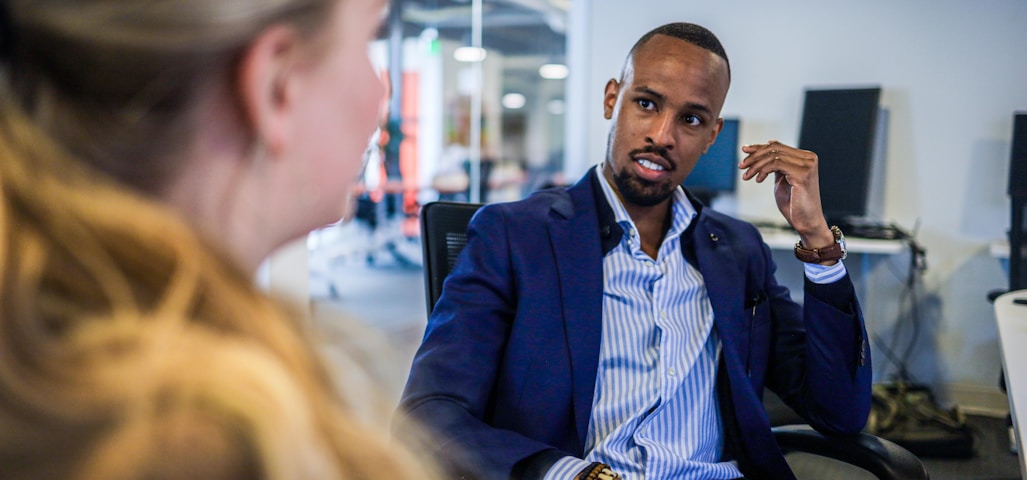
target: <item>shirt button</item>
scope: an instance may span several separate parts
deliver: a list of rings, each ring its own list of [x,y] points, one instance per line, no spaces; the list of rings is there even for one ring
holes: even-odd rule
[[[676,373],[674,368],[670,368],[668,369],[668,373],[670,376],[674,376],[675,374]]]
[[[667,317],[667,315],[665,311],[661,311],[660,313],[660,317],[664,319],[668,318]]]

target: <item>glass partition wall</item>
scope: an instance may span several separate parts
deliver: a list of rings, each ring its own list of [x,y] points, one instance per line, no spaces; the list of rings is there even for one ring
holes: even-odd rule
[[[434,200],[489,202],[517,200],[542,187],[562,184],[564,137],[564,80],[569,74],[565,61],[569,0],[393,0],[380,32],[369,53],[387,87],[378,131],[370,141],[367,153],[368,165],[351,221],[325,227],[309,236],[311,295],[336,297],[339,287],[330,279],[347,263],[357,262],[373,266],[398,266],[415,270],[420,267],[419,206]]]
[[[563,79],[569,74],[565,65],[567,0],[398,0],[392,4],[388,21],[372,54],[394,87],[389,101],[388,122],[402,136],[395,148],[385,148],[385,167],[390,179],[400,178],[417,191],[415,195],[421,203],[440,197],[480,202],[517,199],[530,189],[544,171],[559,171],[563,141]]]

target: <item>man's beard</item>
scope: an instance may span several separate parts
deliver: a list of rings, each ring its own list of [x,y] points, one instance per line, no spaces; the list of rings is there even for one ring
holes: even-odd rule
[[[618,192],[623,200],[634,205],[645,207],[655,206],[670,197],[677,185],[660,185],[631,175],[629,167],[619,172],[613,171],[613,180]],[[606,149],[606,156],[607,168],[613,168],[613,144],[616,131],[616,127],[612,127],[608,133]],[[632,162],[635,156],[642,153],[655,153],[666,158],[666,150],[652,145],[648,145],[644,148],[631,150],[628,154]]]
[[[645,207],[655,206],[671,197],[677,185],[659,184],[655,183],[633,176],[628,169],[618,172],[614,172],[613,179],[619,193],[624,201],[634,205]]]

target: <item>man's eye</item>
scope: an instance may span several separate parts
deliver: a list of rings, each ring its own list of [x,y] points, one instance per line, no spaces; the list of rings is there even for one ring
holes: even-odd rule
[[[641,99],[637,101],[637,102],[640,107],[646,110],[651,110],[655,108],[655,104],[653,101],[646,99]]]
[[[704,122],[701,117],[694,115],[686,115],[684,118],[686,124],[692,126],[696,126],[700,125]]]

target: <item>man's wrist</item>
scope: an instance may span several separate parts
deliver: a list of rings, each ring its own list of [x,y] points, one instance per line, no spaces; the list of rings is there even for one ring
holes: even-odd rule
[[[836,226],[832,226],[828,231],[831,235],[832,241],[824,246],[811,246],[802,236],[794,249],[796,258],[804,262],[819,264],[825,266],[835,265],[838,260],[846,258],[846,249],[844,235],[840,229]],[[824,243],[816,243],[822,245]]]
[[[805,234],[801,232],[797,232],[800,238],[800,242],[802,246],[808,249],[820,249],[828,247],[835,243],[835,238],[833,232],[825,225],[823,229],[818,229],[815,233],[809,234]]]

